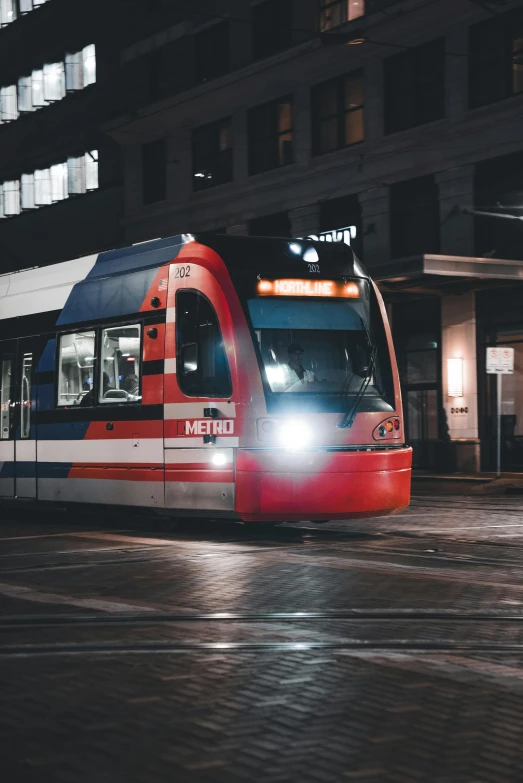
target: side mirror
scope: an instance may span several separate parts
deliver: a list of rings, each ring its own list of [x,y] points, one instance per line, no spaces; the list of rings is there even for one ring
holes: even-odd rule
[[[182,346],[180,355],[181,367],[183,375],[188,375],[196,372],[198,368],[198,347],[196,343],[187,343]]]

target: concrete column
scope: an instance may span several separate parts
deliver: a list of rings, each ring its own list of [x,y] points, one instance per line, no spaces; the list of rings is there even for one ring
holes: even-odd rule
[[[480,468],[480,445],[478,437],[478,404],[477,381],[476,339],[475,292],[468,292],[461,294],[450,294],[442,297],[441,304],[442,330],[442,369],[443,401],[451,440],[454,446],[456,458],[456,469],[461,472],[478,472]],[[448,359],[462,359],[462,397],[448,397],[449,386]]]
[[[451,25],[445,37],[445,48],[448,53],[446,57],[446,82],[445,86],[446,104],[445,116],[451,121],[456,120],[461,120],[468,109],[468,51],[469,29],[468,25]]]
[[[365,80],[365,141],[370,147],[382,141],[384,132],[384,104],[383,97],[384,93],[383,60],[377,57],[373,57],[366,63],[364,76]]]
[[[363,235],[362,239],[363,257],[366,266],[372,271],[373,266],[388,261],[390,257],[390,201],[389,190],[386,186],[362,192],[358,196],[362,209],[362,225]]]
[[[295,89],[293,97],[293,117],[294,159],[297,164],[307,165],[310,161],[312,141],[311,138],[311,113],[310,88],[308,85]]]
[[[290,211],[289,216],[291,224],[291,232],[293,237],[305,237],[311,234],[318,234],[320,226],[320,210],[319,203],[315,203],[307,206],[298,208]]]
[[[247,182],[248,176],[248,144],[247,121],[247,113],[244,109],[240,111],[234,112],[232,122],[233,165],[234,182],[238,184]]]
[[[436,179],[439,189],[440,223],[440,246],[442,254],[447,255],[474,256],[474,219],[471,215],[459,215],[459,207],[474,208],[474,165],[466,165],[438,173]]]

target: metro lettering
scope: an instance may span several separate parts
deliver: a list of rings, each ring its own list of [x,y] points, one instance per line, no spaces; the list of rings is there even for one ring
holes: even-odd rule
[[[221,420],[207,420],[185,421],[184,436],[197,435],[232,435],[234,432],[234,419],[223,419]]]

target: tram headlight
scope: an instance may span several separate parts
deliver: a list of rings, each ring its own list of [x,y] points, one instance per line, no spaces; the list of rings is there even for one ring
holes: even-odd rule
[[[282,446],[291,451],[295,451],[307,448],[312,443],[313,435],[311,428],[305,421],[294,419],[282,422],[278,430],[278,438]]]

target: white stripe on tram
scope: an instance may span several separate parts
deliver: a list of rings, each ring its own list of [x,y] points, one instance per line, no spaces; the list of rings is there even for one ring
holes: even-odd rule
[[[164,420],[181,419],[204,419],[204,408],[215,408],[219,411],[220,417],[228,419],[236,417],[236,406],[234,402],[229,403],[225,400],[215,401],[211,400],[201,402],[177,403],[166,403],[164,406]]]
[[[38,462],[85,463],[96,463],[104,465],[108,465],[120,462],[127,463],[154,463],[161,464],[163,460],[163,440],[159,438],[139,438],[135,441],[131,438],[128,439],[86,440],[70,440],[62,441],[56,440],[38,441]],[[133,447],[133,442],[139,443]]]

